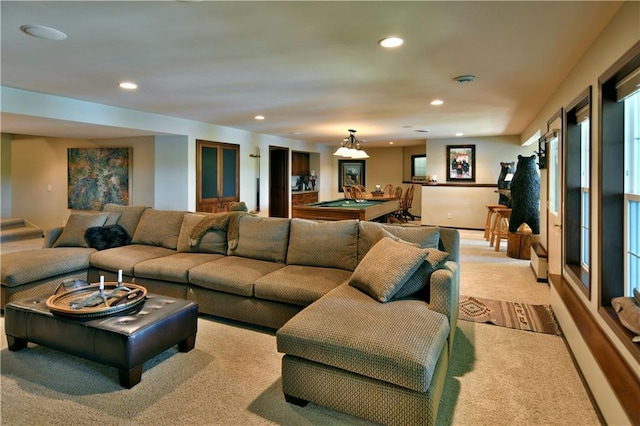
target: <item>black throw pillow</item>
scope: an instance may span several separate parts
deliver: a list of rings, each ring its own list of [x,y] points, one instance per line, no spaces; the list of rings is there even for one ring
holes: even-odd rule
[[[86,230],[85,235],[85,239],[90,247],[99,250],[118,247],[130,244],[132,238],[121,225],[115,224],[117,225],[110,225],[99,227],[91,227]]]

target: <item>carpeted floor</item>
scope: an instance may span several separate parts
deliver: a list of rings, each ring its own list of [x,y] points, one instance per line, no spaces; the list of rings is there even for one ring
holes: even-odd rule
[[[120,387],[115,369],[35,345],[19,352],[8,352],[5,338],[0,339],[1,405],[1,425],[256,425],[263,424],[304,425],[369,424],[361,420],[312,404],[302,408],[285,403],[281,390],[280,369],[281,355],[276,351],[275,334],[271,331],[208,317],[200,317],[195,350],[183,354],[173,348],[146,363],[141,383],[129,390]],[[530,332],[459,320],[455,344],[438,417],[438,425],[596,425],[600,423],[560,336]],[[527,262],[508,258],[503,252],[495,253],[482,238],[482,232],[462,231],[462,294],[536,304],[549,304],[548,286],[536,282]],[[4,334],[4,320],[1,320],[0,334]]]

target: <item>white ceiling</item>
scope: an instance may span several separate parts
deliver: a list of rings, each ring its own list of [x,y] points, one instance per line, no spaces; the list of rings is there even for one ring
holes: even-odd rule
[[[423,142],[427,138],[446,138],[462,131],[466,136],[517,135],[524,130],[620,6],[621,2],[499,2],[295,1],[289,2],[107,1],[59,2],[1,1],[1,85],[194,120],[310,142],[337,144],[352,127],[368,146],[409,145]],[[90,138],[136,136],[145,132],[34,119],[12,114],[2,114],[2,132]],[[54,27],[68,34],[66,41],[51,41],[29,37],[19,30],[24,23]],[[390,51],[377,46],[378,39],[394,34],[405,38],[404,46]],[[455,84],[451,78],[464,74],[476,74],[476,82],[466,85]],[[116,85],[124,79],[139,83],[137,92],[125,92]],[[446,102],[437,108],[428,103],[438,97]],[[266,121],[253,120],[256,114],[266,115]],[[415,132],[427,128],[429,133]]]

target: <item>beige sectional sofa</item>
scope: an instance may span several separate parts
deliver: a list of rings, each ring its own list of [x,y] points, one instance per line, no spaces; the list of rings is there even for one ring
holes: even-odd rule
[[[63,279],[76,278],[96,282],[102,274],[106,281],[115,281],[119,269],[123,271],[124,281],[146,286],[148,292],[197,301],[199,312],[277,329],[277,346],[283,357],[283,389],[288,401],[302,405],[311,401],[378,422],[389,424],[434,424],[456,328],[459,285],[459,237],[456,230],[436,227],[406,227],[359,221],[320,222],[301,219],[265,218],[242,212],[212,215],[129,206],[106,205],[103,213],[72,213],[66,226],[47,232],[43,249],[0,255],[2,274],[2,306],[12,300],[51,294]],[[97,251],[83,236],[88,227],[110,230],[105,224],[115,224],[132,236],[129,244]]]

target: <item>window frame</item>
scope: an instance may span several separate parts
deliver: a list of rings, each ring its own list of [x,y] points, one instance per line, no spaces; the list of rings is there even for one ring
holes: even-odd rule
[[[580,116],[585,117],[589,120],[588,124],[589,128],[588,134],[589,140],[586,144],[589,148],[587,161],[591,163],[591,152],[594,152],[592,132],[592,89],[590,85],[572,101],[565,109],[563,128],[564,132],[564,149],[563,166],[564,170],[563,191],[563,272],[574,282],[581,284],[577,286],[586,297],[591,300],[592,287],[590,269],[585,266],[583,260],[584,243],[590,248],[592,239],[591,235],[588,242],[583,241],[583,207],[582,166],[584,162],[584,157],[582,138],[583,131]],[[593,188],[593,173],[589,172],[588,180],[589,188]],[[592,264],[592,250],[588,250],[588,265]],[[589,229],[593,229],[591,222],[593,215],[589,215]],[[588,108],[586,114],[581,112]]]
[[[640,66],[640,42],[638,42],[598,78],[599,103],[599,133],[597,174],[599,183],[596,196],[598,208],[598,239],[599,243],[597,252],[599,269],[598,313],[631,353],[640,355],[640,348],[631,341],[634,335],[621,324],[616,313],[611,305],[611,298],[623,296],[625,291],[625,266],[624,262],[625,232],[623,220],[624,216],[624,167],[619,167],[619,159],[624,157],[624,134],[624,104],[617,101],[616,84]]]
[[[415,155],[411,155],[411,178],[413,181],[415,177],[425,177],[425,179],[427,175],[426,160],[426,154],[413,154]],[[416,160],[421,158],[424,158],[425,164],[425,174],[423,175],[417,175],[416,172]]]

